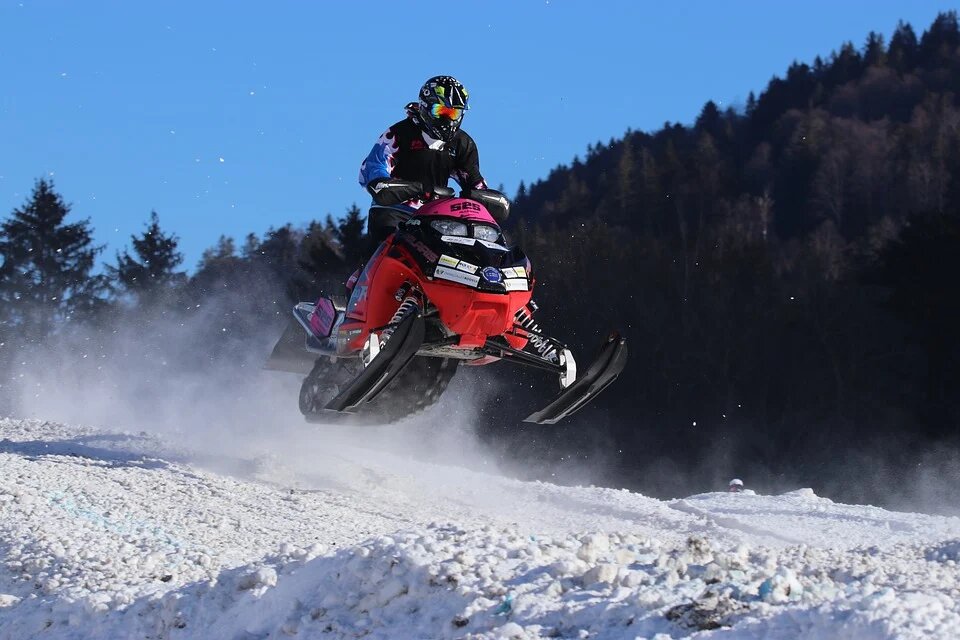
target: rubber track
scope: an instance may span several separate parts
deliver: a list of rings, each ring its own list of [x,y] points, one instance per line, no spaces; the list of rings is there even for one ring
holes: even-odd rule
[[[401,374],[390,383],[374,400],[364,405],[362,409],[352,414],[337,414],[333,412],[326,412],[304,415],[309,422],[320,422],[368,424],[392,423],[424,411],[438,401],[457,371],[459,362],[454,359],[417,356],[413,358]],[[331,374],[338,375],[338,363],[318,362],[318,366],[329,366]]]

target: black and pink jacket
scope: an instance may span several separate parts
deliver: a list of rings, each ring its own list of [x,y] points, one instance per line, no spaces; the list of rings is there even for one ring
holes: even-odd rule
[[[410,116],[390,127],[379,139],[361,165],[359,179],[360,186],[366,187],[378,179],[398,179],[422,183],[425,193],[431,193],[436,186],[446,187],[451,177],[464,189],[487,188],[479,169],[479,159],[477,145],[465,131],[459,130],[451,142],[445,143],[427,136]],[[415,208],[422,204],[418,199],[405,203]]]

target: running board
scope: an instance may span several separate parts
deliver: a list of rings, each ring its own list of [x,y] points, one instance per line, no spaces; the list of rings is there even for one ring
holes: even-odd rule
[[[400,322],[382,349],[364,370],[324,407],[329,410],[348,412],[358,411],[361,405],[374,399],[406,366],[416,354],[424,339],[425,331],[425,323],[421,313],[417,312],[409,315]]]
[[[577,411],[593,399],[605,388],[616,379],[625,366],[628,353],[626,342],[618,333],[614,332],[607,339],[596,358],[584,374],[562,392],[545,408],[528,416],[524,421],[539,424],[553,424]]]

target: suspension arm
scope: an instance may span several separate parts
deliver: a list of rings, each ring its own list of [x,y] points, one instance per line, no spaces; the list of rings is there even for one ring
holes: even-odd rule
[[[563,374],[565,370],[561,365],[547,361],[540,357],[514,348],[501,338],[488,338],[480,351],[491,356],[501,358],[505,361],[550,371],[559,374]]]

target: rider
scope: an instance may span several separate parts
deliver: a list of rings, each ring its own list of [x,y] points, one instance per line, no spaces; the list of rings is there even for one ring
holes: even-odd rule
[[[420,90],[418,102],[406,104],[407,118],[396,123],[383,133],[361,165],[358,182],[373,196],[374,208],[402,206],[417,210],[439,187],[446,188],[449,177],[456,180],[466,198],[472,189],[487,189],[486,183],[480,172],[477,144],[460,126],[468,106],[468,91],[452,76],[436,76],[427,80]],[[372,209],[368,221],[368,231],[374,246],[394,229],[391,220],[377,220]]]
[[[406,105],[407,118],[393,125],[382,134],[361,165],[358,182],[373,196],[373,205],[368,216],[368,234],[371,252],[409,215],[399,210],[413,211],[419,208],[440,188],[446,189],[450,177],[460,184],[462,197],[489,197],[478,191],[488,189],[479,169],[479,157],[476,143],[460,126],[468,104],[468,91],[452,76],[436,76],[427,80],[421,88],[418,101]],[[509,207],[492,207],[490,213],[505,219]],[[347,289],[351,291],[362,269],[357,269],[347,282]],[[311,311],[308,323],[313,327],[315,319],[319,320],[318,311]],[[323,344],[333,349],[333,338],[322,338]],[[319,310],[324,297],[320,297],[315,308]],[[315,330],[319,337],[327,332]]]

